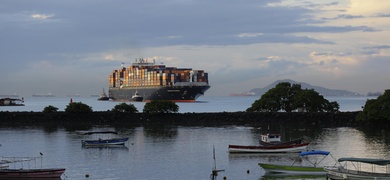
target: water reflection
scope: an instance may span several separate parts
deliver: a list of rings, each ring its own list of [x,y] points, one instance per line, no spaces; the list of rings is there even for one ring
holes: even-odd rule
[[[128,147],[125,145],[103,145],[101,146],[82,146],[82,149],[96,149],[100,151],[100,150],[111,151],[123,150],[128,151]]]
[[[284,163],[289,163],[299,156],[295,153],[285,154],[229,154],[227,150],[228,144],[259,145],[260,135],[268,130],[268,127],[229,126],[225,127],[180,127],[149,124],[145,127],[123,126],[98,126],[46,127],[22,128],[18,127],[12,128],[0,128],[1,153],[5,156],[29,156],[42,152],[46,157],[44,167],[67,167],[66,174],[69,179],[85,179],[85,175],[89,174],[91,179],[208,179],[213,165],[213,147],[215,146],[218,169],[226,170],[217,177],[222,180],[225,175],[229,179],[325,179],[321,177],[296,177],[265,174],[264,170],[257,164],[261,162]],[[323,129],[280,126],[276,127],[270,127],[270,131],[281,134],[285,139],[304,137],[311,141],[310,149],[330,151],[335,158],[348,157],[366,157],[390,159],[390,133],[385,131],[378,131],[374,129],[354,128],[329,128]],[[80,141],[89,137],[75,133],[80,130],[94,131],[107,130],[119,132],[118,136],[130,137],[128,143],[123,147],[110,148],[106,147],[96,148],[83,148]],[[334,161],[324,161],[324,165],[334,165]]]
[[[151,137],[157,139],[175,139],[178,133],[178,131],[177,127],[165,125],[160,125],[157,124],[153,125],[149,125],[145,127],[144,128],[145,135],[148,137]]]

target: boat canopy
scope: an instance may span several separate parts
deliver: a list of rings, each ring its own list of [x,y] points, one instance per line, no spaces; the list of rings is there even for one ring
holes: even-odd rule
[[[380,159],[364,158],[339,158],[338,161],[341,162],[345,161],[356,162],[367,163],[369,164],[382,165],[382,166],[390,164],[390,160]]]
[[[314,150],[312,151],[308,151],[302,152],[301,151],[300,156],[315,155],[328,155],[331,153],[327,151],[318,150]]]

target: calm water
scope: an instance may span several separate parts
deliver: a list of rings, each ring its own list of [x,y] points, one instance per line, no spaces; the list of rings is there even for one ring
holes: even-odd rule
[[[80,140],[93,138],[90,136],[80,135],[75,131],[71,131],[60,128],[56,129],[10,129],[4,128],[0,129],[0,141],[2,145],[0,149],[1,156],[38,156],[41,151],[44,157],[43,167],[66,167],[64,179],[140,179],[156,180],[167,179],[171,180],[182,179],[209,179],[213,165],[213,147],[215,147],[217,169],[226,170],[218,175],[218,179],[225,177],[229,179],[276,179],[272,177],[264,177],[264,172],[257,164],[261,162],[286,163],[291,161],[297,154],[229,154],[227,150],[228,144],[258,145],[260,131],[258,127],[238,127],[234,126],[222,127],[157,127],[145,127],[123,128],[95,127],[90,130],[116,130],[120,132],[119,137],[130,137],[129,142],[122,148],[82,148]],[[323,129],[315,130],[279,128],[285,138],[304,137],[311,140],[310,149],[329,150],[335,158],[344,157],[357,157],[390,158],[390,134],[383,131],[362,130],[351,128]],[[330,158],[325,161],[325,165],[333,165],[334,161]],[[325,179],[325,177],[319,177],[318,179]],[[89,178],[84,177],[89,174]]]
[[[179,107],[179,112],[183,113],[186,112],[229,112],[244,111],[251,106],[253,102],[260,98],[255,96],[241,97],[237,97],[223,96],[219,97],[215,96],[201,96],[196,102],[192,103],[177,103]],[[71,98],[69,97],[25,97],[25,106],[16,107],[8,106],[0,106],[0,111],[33,111],[38,112],[42,111],[45,107],[51,105],[57,107],[59,111],[63,111],[69,103]],[[330,101],[335,101],[339,103],[340,107],[340,111],[357,111],[361,110],[365,103],[368,98],[375,98],[373,97],[324,97]],[[94,111],[105,111],[110,110],[116,105],[121,102],[105,101],[97,101],[97,97],[73,97],[72,100],[74,102],[82,102],[87,105],[91,106]],[[137,108],[139,112],[142,112],[145,102],[130,102]]]
[[[285,154],[281,155],[269,154],[231,154],[227,152],[229,144],[250,145],[257,145],[260,138],[260,127],[229,126],[225,127],[172,127],[150,126],[146,127],[93,127],[86,130],[114,130],[119,132],[118,136],[130,138],[127,144],[120,148],[82,148],[81,140],[98,138],[94,136],[79,135],[75,127],[12,128],[0,127],[0,156],[39,156],[39,152],[43,153],[43,167],[62,167],[66,168],[64,179],[134,179],[138,180],[185,179],[210,179],[211,171],[214,165],[213,156],[213,147],[215,147],[217,169],[226,170],[218,175],[218,179],[225,177],[229,180],[252,179],[284,179],[285,177],[265,177],[264,171],[256,164],[260,162],[291,163],[297,154]],[[384,131],[370,130],[363,130],[351,128],[321,129],[310,129],[287,127],[270,127],[275,132],[280,132],[285,139],[304,137],[311,140],[310,149],[329,150],[335,158],[344,157],[359,157],[390,158],[390,134]],[[206,97],[199,98],[196,103],[178,103],[181,112],[225,112],[244,111],[258,98],[254,97]],[[25,107],[1,107],[0,111],[42,111],[45,106],[52,105],[63,111],[71,98],[32,98],[25,98]],[[341,111],[356,111],[361,109],[368,97],[342,98],[327,98],[327,100],[339,102]],[[113,108],[119,102],[102,102],[90,97],[75,97],[72,102],[82,102],[89,105],[96,111],[105,111]],[[135,101],[135,106],[142,112],[144,103]],[[325,161],[329,165],[333,165],[334,161],[330,158]],[[289,179],[303,179],[298,177],[286,177]],[[315,179],[325,179],[323,176]]]

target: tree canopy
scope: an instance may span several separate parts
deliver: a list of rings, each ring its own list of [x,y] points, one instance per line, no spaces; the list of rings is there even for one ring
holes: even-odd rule
[[[147,102],[144,106],[143,112],[148,113],[174,113],[179,111],[179,109],[178,105],[174,102],[167,100],[152,100],[151,102]]]
[[[89,106],[81,102],[72,102],[68,104],[65,109],[65,112],[72,113],[85,113],[92,112],[92,107]]]
[[[359,113],[357,117],[358,120],[366,121],[372,123],[376,122],[380,124],[382,122],[390,120],[390,89],[388,89],[381,95],[376,98],[378,99],[368,99],[365,104],[362,112]]]
[[[132,104],[128,104],[123,102],[124,103],[117,104],[112,110],[112,111],[117,112],[123,112],[134,113],[138,112],[137,108]]]
[[[292,85],[288,82],[281,82],[261,96],[260,99],[256,100],[247,110],[249,112],[274,112],[281,111],[290,112],[294,111],[315,112],[336,112],[339,110],[339,106],[337,102],[330,102],[317,92],[312,89],[302,89],[300,84],[292,84]]]
[[[51,105],[47,106],[43,109],[44,114],[45,113],[48,113],[57,112],[58,108]]]

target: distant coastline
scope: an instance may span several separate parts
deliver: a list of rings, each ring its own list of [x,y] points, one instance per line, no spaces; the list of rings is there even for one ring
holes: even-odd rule
[[[7,94],[9,95],[5,94],[1,94],[0,97],[9,98],[15,98],[20,96],[17,94]]]
[[[46,93],[48,94],[33,94],[32,97],[53,97],[55,96],[51,93]]]

